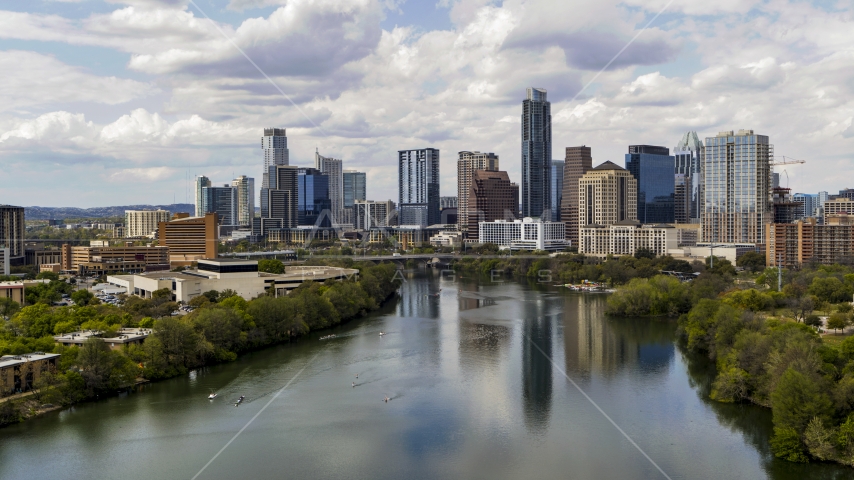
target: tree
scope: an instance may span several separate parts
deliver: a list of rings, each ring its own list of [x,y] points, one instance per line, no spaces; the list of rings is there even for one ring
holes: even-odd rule
[[[776,387],[771,394],[771,400],[773,420],[775,427],[786,428],[792,428],[799,432],[803,432],[814,416],[825,420],[829,419],[832,411],[832,403],[827,393],[817,381],[789,366],[778,381]]]
[[[843,329],[848,325],[849,321],[848,316],[844,314],[839,312],[835,312],[828,317],[827,324],[827,328],[832,329],[836,331]]]
[[[755,273],[765,268],[766,264],[766,257],[759,252],[751,251],[745,253],[736,259],[736,266],[742,267],[751,272]]]
[[[21,306],[16,302],[10,298],[0,298],[0,319],[9,319],[16,313],[20,310]]]
[[[710,271],[719,275],[735,275],[736,273],[735,269],[730,261],[725,258],[714,256],[716,257],[706,257],[706,269]],[[714,259],[712,266],[712,258]]]
[[[812,327],[820,327],[822,324],[820,317],[817,315],[811,314],[813,315],[809,315],[804,319],[804,323]]]
[[[655,259],[656,257],[655,252],[648,248],[643,247],[637,249],[634,254],[634,258],[639,259],[645,258],[650,259]]]
[[[96,297],[92,293],[87,290],[77,290],[71,294],[71,298],[75,303],[77,305],[81,306],[92,305],[100,303]]]
[[[59,279],[59,275],[53,272],[48,271],[44,271],[42,272],[41,272],[36,275],[36,279],[47,279],[53,281],[58,281]]]
[[[276,274],[280,274],[284,273],[285,268],[283,262],[277,259],[262,259],[258,261],[258,269],[260,272],[264,272]]]
[[[815,307],[815,303],[813,298],[809,296],[802,296],[797,298],[793,298],[787,301],[789,308],[796,322],[802,322],[812,313]]]

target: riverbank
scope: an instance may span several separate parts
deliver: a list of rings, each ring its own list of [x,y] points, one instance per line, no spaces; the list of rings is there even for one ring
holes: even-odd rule
[[[0,405],[0,426],[30,418],[38,403],[66,406],[102,396],[109,396],[133,386],[140,377],[147,381],[167,379],[186,374],[192,369],[236,360],[241,354],[296,339],[313,331],[325,329],[362,316],[377,309],[401,287],[396,268],[390,264],[361,265],[358,280],[304,284],[283,298],[264,296],[248,301],[233,295],[213,295],[190,314],[178,317],[167,316],[154,321],[144,314],[158,309],[172,311],[166,296],[155,291],[151,301],[140,299],[129,300],[121,310],[113,306],[91,307],[49,307],[41,304],[23,308],[4,326],[3,339],[14,348],[28,349],[27,343],[51,343],[53,351],[61,354],[56,372],[44,373],[36,383],[34,397],[7,402]],[[137,326],[152,323],[155,331],[142,345],[131,345],[119,350],[110,350],[102,340],[94,338],[79,347],[53,346],[51,337],[44,334],[66,329],[89,328],[105,331],[124,326]]]

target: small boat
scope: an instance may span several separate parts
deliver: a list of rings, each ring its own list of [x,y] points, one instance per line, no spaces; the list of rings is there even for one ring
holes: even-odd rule
[[[235,407],[242,403],[244,401],[245,397],[245,396],[241,395],[235,403]]]
[[[328,334],[330,335],[326,335],[319,338],[319,340],[326,340],[336,338],[336,334]]]
[[[211,393],[210,395],[209,393],[208,399],[211,400],[215,399],[217,397],[217,393]]]
[[[380,332],[379,335],[380,336],[384,336],[385,334],[384,332]]]

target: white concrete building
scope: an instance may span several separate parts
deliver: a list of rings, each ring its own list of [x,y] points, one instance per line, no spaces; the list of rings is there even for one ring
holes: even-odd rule
[[[561,222],[551,222],[525,217],[524,219],[511,221],[503,220],[498,220],[491,222],[479,222],[479,243],[492,243],[515,250],[563,250],[570,245],[565,239],[565,224]]]
[[[645,248],[651,250],[657,255],[665,255],[672,249],[676,248],[678,244],[677,230],[669,225],[640,225],[637,221],[627,220],[609,226],[591,225],[580,227],[579,253],[598,256],[613,255],[633,255],[638,249]]]
[[[462,242],[462,234],[460,231],[452,230],[450,231],[441,231],[429,239],[430,244],[436,246],[459,246]]]
[[[355,269],[319,266],[287,266],[284,274],[272,274],[258,271],[258,260],[232,259],[199,259],[197,269],[180,272],[151,272],[134,275],[116,275],[106,277],[109,284],[126,288],[129,295],[151,298],[153,292],[165,288],[172,292],[173,300],[186,303],[205,292],[212,290],[221,291],[228,289],[232,290],[248,301],[274,288],[277,295],[283,295],[307,281],[324,281],[331,278],[340,279],[351,277],[359,272]]]
[[[125,213],[126,222],[125,223],[125,237],[142,237],[147,236],[153,238],[160,222],[168,222],[171,216],[170,212],[166,210],[127,210]]]

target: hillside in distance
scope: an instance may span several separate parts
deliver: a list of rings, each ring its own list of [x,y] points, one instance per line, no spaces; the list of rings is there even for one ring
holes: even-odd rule
[[[192,214],[196,211],[194,204],[177,203],[179,204],[159,205],[136,205],[114,206],[87,208],[65,207],[49,207],[31,206],[25,207],[25,219],[30,220],[43,220],[56,219],[61,220],[67,218],[91,218],[114,217],[124,216],[125,210],[153,210],[160,209],[167,210],[171,213],[184,212]]]

